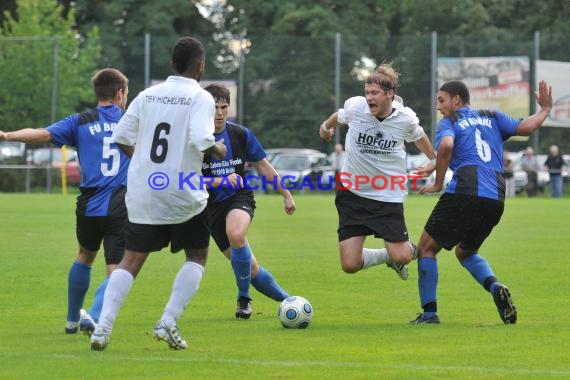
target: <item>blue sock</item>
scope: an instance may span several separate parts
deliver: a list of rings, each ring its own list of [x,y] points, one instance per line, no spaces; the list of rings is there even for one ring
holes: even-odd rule
[[[238,289],[238,297],[244,297],[251,298],[249,292],[249,288],[251,277],[251,251],[249,245],[236,249],[232,248],[231,253],[231,263],[235,276]]]
[[[437,312],[436,298],[438,279],[438,268],[436,259],[430,257],[418,258],[418,282],[421,306],[424,308],[424,314],[428,317]],[[430,310],[425,310],[425,305],[431,305]]]
[[[109,281],[109,277],[107,277],[100,285],[95,292],[93,303],[89,311],[88,312],[95,322],[98,323],[100,315],[103,303],[103,299],[106,287]]]
[[[257,291],[268,297],[280,302],[289,296],[275,281],[272,275],[262,267],[259,267],[259,271],[256,277],[251,279],[251,283]]]
[[[74,261],[70,269],[68,277],[68,302],[67,321],[74,322],[78,322],[80,318],[80,309],[82,308],[86,294],[90,284],[91,270],[90,266]]]
[[[470,256],[462,260],[461,259],[461,264],[468,270],[478,283],[488,290],[492,290],[495,288],[493,286],[496,281],[494,274],[487,261],[482,257],[476,253],[475,253]],[[486,280],[490,278],[494,279],[493,284],[485,284]]]

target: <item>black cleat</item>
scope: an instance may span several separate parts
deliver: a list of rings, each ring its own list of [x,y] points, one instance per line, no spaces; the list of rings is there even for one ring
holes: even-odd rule
[[[429,317],[425,317],[423,313],[418,313],[417,317],[414,320],[410,321],[410,324],[439,324],[440,320],[438,314],[434,314],[433,316]]]
[[[237,306],[235,316],[237,318],[245,319],[249,319],[252,313],[252,308],[251,299],[250,299],[246,297],[239,297],[237,302]]]
[[[501,319],[505,324],[516,324],[517,316],[517,311],[512,299],[509,291],[507,287],[498,283],[493,294],[493,298]]]

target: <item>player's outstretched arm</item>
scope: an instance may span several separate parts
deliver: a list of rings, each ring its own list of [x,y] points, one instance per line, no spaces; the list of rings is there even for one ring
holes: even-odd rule
[[[332,137],[334,134],[334,129],[341,125],[338,121],[338,114],[335,112],[326,120],[320,125],[318,133],[320,138],[326,141],[330,141]]]
[[[265,158],[261,160],[254,163],[258,172],[265,178],[275,178],[276,180],[279,192],[281,193],[284,199],[284,210],[288,215],[292,215],[296,210],[296,206],[290,191],[282,186],[281,179],[277,172],[268,160]]]
[[[517,129],[517,135],[528,136],[541,126],[545,119],[546,119],[552,108],[553,101],[552,94],[552,89],[545,80],[541,80],[539,83],[539,87],[535,95],[536,100],[540,107],[540,109],[534,114],[522,120]]]
[[[0,131],[0,141],[6,141],[21,142],[31,144],[51,143],[51,134],[47,129],[43,128],[36,129],[30,128],[26,128],[20,130],[9,132],[4,132]]]
[[[426,155],[429,160],[429,162],[425,165],[418,166],[414,172],[419,175],[423,177],[429,177],[436,168],[436,158],[434,149],[427,135],[424,132],[421,138],[415,142],[416,147]]]
[[[450,163],[454,145],[454,141],[453,137],[449,136],[444,136],[439,144],[436,163],[436,177],[434,183],[432,184],[422,186],[419,191],[420,194],[429,193],[439,192],[443,187],[444,178]]]

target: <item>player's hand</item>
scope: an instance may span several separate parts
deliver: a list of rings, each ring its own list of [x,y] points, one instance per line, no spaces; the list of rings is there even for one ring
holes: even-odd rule
[[[327,129],[326,131],[321,127],[319,127],[319,134],[320,138],[326,141],[330,141],[332,137],[334,134],[334,128]]]
[[[543,108],[550,110],[552,107],[553,101],[552,94],[552,90],[551,86],[549,86],[547,82],[543,80],[539,81],[539,86],[538,90],[535,94],[536,99],[538,104]]]
[[[238,190],[243,188],[243,178],[239,175],[235,173],[233,173],[229,175],[228,174],[227,178],[234,189]]]
[[[425,178],[430,176],[436,168],[436,164],[434,163],[428,163],[426,164],[421,166],[417,166],[413,172],[413,174],[416,174],[421,176]]]
[[[225,158],[227,154],[227,147],[224,143],[224,139],[223,138],[221,139],[215,143],[215,153],[212,154],[216,157],[216,158],[221,160]]]
[[[5,132],[1,131],[0,132],[0,141],[7,141],[7,138]]]
[[[291,215],[296,211],[296,206],[294,200],[291,198],[285,198],[284,201],[285,206],[284,207],[286,214]]]
[[[429,184],[422,186],[419,190],[419,194],[434,193],[438,192],[442,190],[443,186],[442,184],[438,184],[432,183],[434,184]]]

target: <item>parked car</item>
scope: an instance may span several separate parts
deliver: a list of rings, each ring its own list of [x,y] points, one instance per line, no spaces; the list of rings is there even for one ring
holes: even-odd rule
[[[39,148],[31,150],[28,150],[27,160],[28,164],[49,166],[55,169],[61,169],[63,164],[63,158],[62,149],[53,147],[54,148]],[[76,150],[74,148],[66,147],[67,153],[67,158],[65,164],[67,183],[71,185],[79,185],[81,182],[81,170]],[[51,156],[51,164],[50,161],[50,154]]]
[[[291,188],[299,188],[299,185],[308,178],[310,179],[315,188],[328,188],[334,181],[334,171],[327,155],[316,150],[308,149],[297,149],[289,148],[275,152],[271,160],[271,163],[280,176]]]
[[[528,181],[526,172],[522,168],[522,162],[523,150],[518,152],[508,152],[507,154],[513,165],[513,170],[515,182],[515,191],[517,194],[525,190]],[[546,160],[547,155],[538,155],[536,156],[540,169],[537,174],[537,178],[539,190],[542,192],[549,182],[550,178],[548,171],[544,169],[544,163]]]
[[[421,153],[414,155],[407,155],[407,167],[408,175],[410,176],[414,175],[415,167],[422,166],[429,162],[429,160],[425,154]],[[415,187],[414,185],[414,181],[411,179],[408,180],[408,191],[418,191],[420,187],[426,184],[434,183],[435,179],[435,170],[429,177],[425,178],[419,178],[415,179]],[[444,191],[451,180],[453,175],[453,171],[448,168],[444,180],[442,191]]]
[[[0,160],[2,160],[20,157],[24,158],[25,152],[26,147],[25,143],[9,141],[2,141],[0,144]]]

